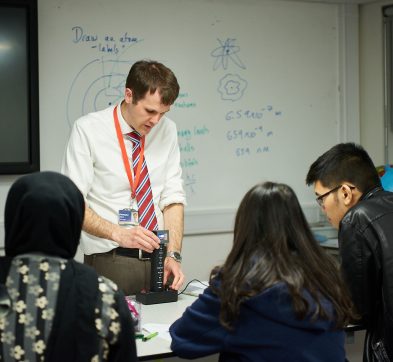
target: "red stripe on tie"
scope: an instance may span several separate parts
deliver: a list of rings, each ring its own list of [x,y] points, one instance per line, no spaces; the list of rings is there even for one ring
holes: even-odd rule
[[[139,185],[136,185],[137,192],[136,196],[138,207],[139,224],[147,229],[152,230],[157,230],[158,226],[157,219],[155,213],[153,200],[150,181],[148,171],[147,164],[144,158],[140,176],[139,181]],[[140,144],[141,136],[136,132],[134,131],[128,134],[132,139],[133,145],[132,159],[135,160],[139,156],[141,152]],[[143,184],[143,187],[138,191],[138,186]],[[133,170],[135,175],[137,165],[136,164]]]

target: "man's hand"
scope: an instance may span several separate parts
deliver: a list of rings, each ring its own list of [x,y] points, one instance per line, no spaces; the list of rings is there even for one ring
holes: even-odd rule
[[[151,253],[154,249],[158,249],[160,241],[158,237],[152,232],[140,226],[137,226],[130,229],[123,228],[116,224],[114,224],[103,218],[87,206],[85,209],[85,216],[83,226],[83,230],[88,233],[97,237],[108,239],[117,242],[121,247],[128,248],[137,248],[145,251]]]
[[[112,240],[116,241],[121,247],[128,248],[137,248],[150,253],[159,248],[160,239],[152,232],[146,229],[141,226],[135,226],[135,227],[128,229],[120,227],[116,227],[113,232],[112,236]]]
[[[185,278],[183,273],[181,269],[181,264],[173,259],[172,257],[166,257],[164,267],[164,285],[166,285],[169,276],[173,275],[173,280],[171,285],[169,287],[175,290],[179,290],[183,284]]]

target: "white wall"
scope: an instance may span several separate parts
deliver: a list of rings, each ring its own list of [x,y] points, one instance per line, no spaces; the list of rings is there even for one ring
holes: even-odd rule
[[[392,4],[392,1],[379,1],[379,2],[360,6],[359,19],[359,38],[360,42],[359,46],[360,74],[360,115],[361,143],[369,153],[376,165],[381,165],[385,163],[384,154],[384,103],[383,60],[383,29],[382,6]]]
[[[219,265],[223,263],[232,245],[232,233],[228,233],[224,234],[201,235],[187,236],[185,237],[183,243],[183,259],[184,257],[183,269],[187,279],[188,280],[195,278],[202,280],[207,280],[209,276],[209,273],[214,266]]]

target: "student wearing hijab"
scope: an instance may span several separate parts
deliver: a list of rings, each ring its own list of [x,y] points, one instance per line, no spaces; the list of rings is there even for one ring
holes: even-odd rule
[[[0,361],[136,361],[136,350],[132,322],[123,295],[114,283],[103,277],[98,276],[93,269],[73,260],[78,246],[84,214],[84,200],[81,193],[70,179],[60,174],[52,172],[42,172],[21,177],[12,186],[8,194],[5,207],[5,257],[0,258],[0,283],[8,292],[12,307],[7,315],[0,319]]]
[[[288,185],[268,182],[254,186],[244,197],[236,215],[233,246],[224,264],[212,272],[209,286],[205,291],[170,328],[172,339],[171,349],[181,358],[195,358],[220,352],[220,361],[260,361],[345,362],[345,357],[343,328],[353,315],[351,302],[340,276],[336,263],[315,241],[293,190]]]

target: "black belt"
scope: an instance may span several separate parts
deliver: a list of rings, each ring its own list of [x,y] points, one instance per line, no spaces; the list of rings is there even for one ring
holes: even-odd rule
[[[111,251],[117,255],[133,258],[136,258],[142,260],[150,260],[151,256],[151,254],[136,248],[125,248],[119,247],[114,249]]]

